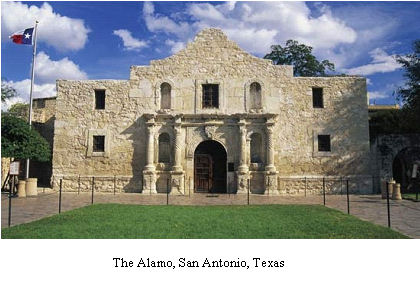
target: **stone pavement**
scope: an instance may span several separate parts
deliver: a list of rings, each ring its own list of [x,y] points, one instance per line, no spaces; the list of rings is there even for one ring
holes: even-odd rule
[[[44,194],[41,188],[37,197],[12,199],[12,225],[22,224],[58,213],[58,192],[47,189]],[[413,238],[420,238],[420,202],[406,201],[408,200],[396,201],[390,200],[391,220],[392,228]],[[350,213],[360,218],[380,225],[387,226],[387,213],[386,200],[381,200],[380,195],[350,195]],[[246,205],[248,201],[247,194],[235,195],[220,194],[216,195],[208,194],[192,194],[185,196],[169,195],[169,204],[174,205]],[[107,193],[94,193],[94,203],[112,203],[154,205],[164,205],[168,202],[166,194],[151,195],[134,193],[111,194]],[[276,196],[250,195],[250,204],[323,204],[323,197],[318,195],[305,196]],[[62,211],[65,211],[89,205],[91,204],[91,193],[73,193],[67,192],[62,194]],[[332,208],[347,212],[346,195],[326,195],[326,206]],[[1,194],[1,227],[7,227],[8,213],[8,199],[6,194]]]

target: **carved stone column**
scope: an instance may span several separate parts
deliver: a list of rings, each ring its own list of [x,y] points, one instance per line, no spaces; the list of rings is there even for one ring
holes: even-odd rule
[[[183,142],[181,138],[182,136],[181,126],[181,122],[179,118],[175,121],[174,132],[174,164],[173,168],[171,172],[171,194],[184,194],[184,172],[182,168],[181,158],[182,148],[182,144]]]
[[[271,121],[267,121],[266,125],[267,145],[267,163],[265,169],[265,193],[269,192],[270,195],[274,195],[279,194],[277,186],[277,173],[276,168],[274,164],[274,142],[273,138],[274,128],[274,121],[270,120]]]
[[[245,120],[240,120],[238,124],[239,126],[240,139],[239,158],[239,165],[237,173],[237,193],[246,193],[247,191],[247,184],[249,177],[249,169],[247,163],[247,141],[246,137],[247,133],[246,124]]]
[[[274,160],[274,152],[273,135],[273,131],[274,129],[272,124],[267,123],[266,133],[267,137],[267,158],[266,171],[275,171]]]
[[[181,133],[181,127],[180,125],[176,125],[174,128],[174,163],[173,170],[176,171],[180,171],[182,170],[181,159],[182,146]]]
[[[154,145],[155,147],[154,139],[155,131],[156,129],[154,125],[154,119],[152,118],[146,122],[147,128],[147,146],[146,161],[146,165],[143,171],[143,193],[148,194],[153,194],[157,193],[156,188],[156,177],[155,173],[154,154]]]

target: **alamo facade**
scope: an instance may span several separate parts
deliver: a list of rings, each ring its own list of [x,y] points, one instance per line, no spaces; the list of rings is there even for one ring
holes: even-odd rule
[[[372,189],[370,165],[366,79],[361,77],[293,77],[293,66],[273,65],[271,61],[255,57],[243,51],[220,30],[211,28],[201,31],[187,47],[168,58],[151,61],[149,66],[131,66],[129,80],[57,81],[57,96],[54,102],[53,156],[51,181],[53,188],[58,188],[59,180],[63,178],[63,188],[68,191],[89,190],[93,176],[95,179],[95,187],[101,191],[111,191],[116,186],[118,192],[165,193],[169,185],[171,195],[198,192],[231,193],[246,193],[248,180],[252,193],[276,195],[300,193],[305,183],[302,178],[320,181],[311,192],[319,192],[324,177],[351,177],[354,192],[371,193]],[[334,184],[328,186],[329,192],[334,192]],[[43,112],[49,108],[44,104]]]

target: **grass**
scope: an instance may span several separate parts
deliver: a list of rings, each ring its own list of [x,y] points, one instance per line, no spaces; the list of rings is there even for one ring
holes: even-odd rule
[[[357,218],[332,209],[317,205],[275,205],[253,206],[152,206],[109,204],[95,204],[29,223],[2,229],[2,238],[408,238],[393,230],[361,220]]]
[[[403,193],[402,196],[403,199],[415,201],[417,202],[420,201],[420,193],[418,196],[419,200],[416,200],[416,193]]]

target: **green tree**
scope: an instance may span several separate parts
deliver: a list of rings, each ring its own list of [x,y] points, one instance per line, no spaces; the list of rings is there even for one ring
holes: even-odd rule
[[[404,77],[406,78],[405,85],[397,89],[397,96],[400,100],[404,102],[403,110],[407,112],[407,122],[408,122],[416,127],[418,132],[420,129],[420,125],[419,127],[420,119],[420,38],[414,42],[413,47],[413,53],[402,56],[397,56],[396,58],[397,62],[401,64],[404,70]]]
[[[5,102],[8,99],[12,97],[16,96],[16,90],[10,86],[6,84],[7,80],[3,78],[1,80],[1,102]]]
[[[11,105],[8,111],[8,113],[14,116],[22,119],[26,121],[28,120],[29,116],[29,104],[23,103],[16,103],[12,105]]]
[[[307,77],[314,76],[327,76],[326,70],[334,72],[335,68],[334,64],[327,60],[319,62],[316,58],[312,53],[312,47],[303,44],[299,44],[299,42],[294,40],[288,40],[284,48],[280,45],[272,45],[270,53],[264,56],[264,58],[272,60],[274,64],[279,65],[294,65],[294,76],[303,76]]]
[[[17,159],[29,159],[44,162],[49,161],[51,154],[49,144],[36,130],[32,128],[22,119],[9,115],[3,115],[1,118],[1,150],[2,157],[9,157]]]

